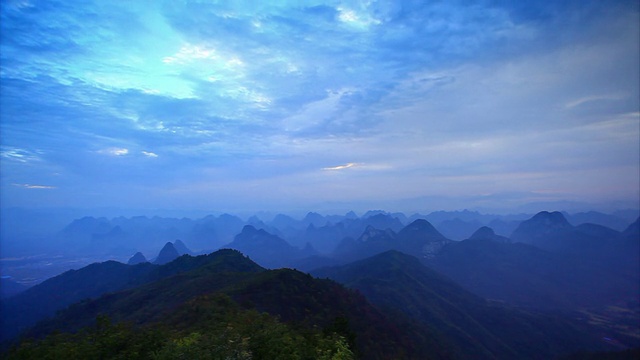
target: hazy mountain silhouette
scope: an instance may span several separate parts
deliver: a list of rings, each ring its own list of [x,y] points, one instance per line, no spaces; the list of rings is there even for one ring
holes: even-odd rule
[[[136,252],[128,261],[127,264],[130,265],[135,265],[148,262],[148,261],[144,255],[140,252]]]
[[[575,229],[560,212],[550,212],[544,211],[538,213],[530,219],[522,222],[510,236],[512,241],[525,243],[533,245],[543,249],[554,251],[565,251],[571,249],[580,244],[574,244],[574,242],[583,240],[583,236],[575,231]]]
[[[393,249],[397,246],[396,241],[396,234],[392,229],[380,230],[372,226],[368,226],[362,234],[356,239],[346,238],[341,241],[333,252],[332,256],[344,262],[357,260],[371,256],[386,251]]]
[[[509,238],[495,234],[495,232],[489,227],[483,226],[475,231],[469,238],[471,240],[489,240],[504,243],[508,243],[512,241]]]
[[[342,262],[359,260],[376,254],[390,250],[396,250],[404,252],[420,258],[433,258],[443,246],[451,241],[438,232],[429,222],[423,219],[418,219],[403,228],[397,233],[391,229],[381,230],[370,225],[365,230],[357,239],[347,238],[342,240],[331,255]]]
[[[173,242],[173,244],[175,248],[179,255],[183,255],[187,254],[189,255],[193,255],[193,251],[190,250],[182,241],[178,239]]]
[[[230,297],[238,306],[278,316],[284,321],[322,329],[346,315],[351,331],[357,333],[359,352],[381,357],[416,358],[500,358],[553,356],[599,344],[586,328],[563,317],[540,314],[531,309],[557,310],[598,323],[601,338],[611,335],[621,344],[634,344],[634,320],[640,312],[640,218],[621,232],[596,223],[571,224],[561,212],[542,212],[522,221],[514,231],[514,242],[485,226],[479,227],[465,241],[451,241],[423,217],[403,226],[399,215],[373,211],[360,218],[350,215],[329,217],[310,212],[301,220],[279,215],[267,225],[277,234],[253,226],[232,215],[208,216],[199,220],[151,218],[81,218],[63,229],[67,243],[78,249],[95,245],[106,251],[143,236],[145,227],[152,235],[142,242],[157,251],[165,237],[182,238],[191,245],[190,237],[202,246],[212,246],[228,236],[227,246],[244,252],[260,265],[272,268],[287,266],[307,270],[333,264],[333,269],[315,270],[358,290],[377,306],[372,308],[366,299],[331,282],[322,282],[293,270],[268,271],[234,250],[221,250],[211,255],[194,257],[182,254],[191,252],[181,240],[165,244],[156,260],[166,264],[126,265],[114,262],[99,263],[55,277],[2,302],[2,336],[6,338],[84,298],[31,334],[43,334],[53,329],[74,330],[92,323],[99,312],[133,323],[162,323],[168,319],[181,322],[174,311],[193,311],[195,306],[211,306],[206,297],[213,293]],[[517,217],[491,217],[471,212],[437,213],[433,217],[453,224],[457,218],[466,223],[515,222]],[[527,307],[528,311],[512,309],[504,303]],[[255,225],[265,224],[256,217],[248,221]],[[273,224],[286,226],[284,231]]]
[[[422,219],[418,219],[409,224],[400,231],[397,236],[397,244],[394,248],[408,254],[421,258],[432,258],[439,252],[442,247],[451,241],[444,236],[426,220]]]
[[[616,304],[632,304],[638,302],[637,297],[640,292],[640,272],[638,268],[638,248],[634,249],[631,242],[625,242],[621,233],[599,225],[585,224],[575,227],[568,223],[561,213],[541,212],[518,226],[512,239],[516,243],[497,242],[493,239],[473,239],[447,244],[428,264],[474,292],[490,299],[497,299],[518,305],[531,307],[572,309],[590,307],[601,307]]]
[[[548,358],[586,348],[599,349],[612,349],[595,333],[591,333],[589,327],[562,317],[527,312],[490,303],[464,289],[449,279],[422,265],[417,258],[395,251],[389,251],[376,256],[338,267],[319,269],[312,273],[317,276],[328,277],[360,291],[375,304],[387,309],[392,309],[419,321],[424,327],[423,331],[433,340],[447,345],[456,351],[449,357],[456,358],[494,359],[499,358]]]
[[[172,261],[180,256],[179,252],[171,242],[167,242],[164,246],[160,251],[158,255],[153,262],[154,264],[163,265]]]
[[[483,224],[476,220],[465,221],[455,217],[455,219],[443,221],[435,225],[439,232],[448,238],[454,240],[463,240],[469,238],[473,233],[477,229]]]
[[[262,229],[259,230],[250,225],[246,225],[239,234],[235,237],[234,241],[224,246],[225,248],[236,249],[247,255],[263,266],[270,268],[275,268],[290,265],[295,260],[311,255],[307,252],[304,252],[297,248],[291,245],[283,239],[275,235],[269,233]]]
[[[586,223],[601,225],[618,231],[622,231],[630,224],[627,220],[621,217],[611,214],[605,214],[600,212],[594,211],[587,212],[583,212],[571,214],[565,214],[565,216],[572,225],[577,226]]]

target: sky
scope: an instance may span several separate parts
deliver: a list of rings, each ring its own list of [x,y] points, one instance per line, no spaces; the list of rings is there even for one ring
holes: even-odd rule
[[[595,209],[638,208],[640,200],[640,15],[638,1],[186,1],[114,1],[2,0],[0,11],[0,198],[2,207],[53,207],[145,209],[202,209],[219,211],[356,209],[384,209],[397,211],[473,209],[506,210],[534,206],[575,206]]]

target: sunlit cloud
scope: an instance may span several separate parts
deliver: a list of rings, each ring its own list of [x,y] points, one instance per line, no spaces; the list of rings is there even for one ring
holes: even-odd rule
[[[107,155],[116,156],[123,156],[128,154],[129,150],[125,148],[118,148],[112,147],[114,148],[109,148],[98,151],[99,153]]]
[[[157,154],[152,152],[142,151],[142,154],[148,157],[157,158],[158,156]]]
[[[177,63],[181,64],[188,63],[195,60],[215,60],[219,58],[217,54],[215,49],[190,44],[186,44],[179,49],[178,52],[171,56],[167,56],[161,60],[165,63]]]
[[[331,167],[327,167],[323,168],[323,170],[328,171],[333,171],[342,170],[358,166],[360,164],[354,163],[349,163],[345,164]]]
[[[381,24],[381,21],[377,19],[371,17],[367,14],[359,14],[353,10],[341,7],[338,7],[338,19],[342,22],[356,27],[365,28],[371,25],[377,25]]]

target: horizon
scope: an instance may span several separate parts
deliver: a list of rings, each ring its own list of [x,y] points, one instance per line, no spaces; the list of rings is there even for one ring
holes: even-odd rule
[[[637,1],[504,3],[491,1],[400,4],[318,1],[304,5],[276,2],[250,6],[223,3],[165,2],[122,4],[96,0],[71,6],[60,1],[11,1],[2,2],[0,56],[0,202],[2,208],[159,209],[163,211],[284,212],[383,209],[408,212],[467,209],[497,213],[550,210],[607,212],[640,208],[640,10]]]
[[[255,217],[268,223],[274,220],[275,216],[282,215],[287,216],[297,221],[302,221],[308,214],[317,214],[323,217],[343,217],[353,213],[358,218],[366,218],[367,214],[380,213],[391,216],[396,215],[402,215],[407,219],[415,217],[424,218],[439,214],[476,214],[482,216],[501,218],[530,218],[542,212],[552,213],[557,212],[570,216],[584,214],[601,214],[627,220],[631,223],[640,215],[640,208],[619,208],[609,211],[600,211],[596,209],[588,209],[570,210],[559,208],[541,208],[533,207],[528,210],[515,211],[495,212],[464,208],[449,210],[392,210],[381,208],[372,208],[359,210],[349,209],[328,209],[324,210],[308,209],[299,209],[286,211],[270,210],[244,211],[232,211],[193,209],[126,209],[106,207],[102,208],[57,208],[53,207],[33,208],[11,207],[13,208],[2,208],[0,212],[7,213],[13,213],[10,220],[14,220],[18,218],[31,218],[54,215],[57,220],[53,223],[63,223],[67,225],[72,222],[86,217],[103,218],[110,220],[119,218],[132,219],[136,217],[174,219],[183,218],[193,220],[198,220],[209,216],[218,217],[225,215],[236,217],[246,222]],[[0,217],[0,227],[5,232],[9,231],[6,217]]]

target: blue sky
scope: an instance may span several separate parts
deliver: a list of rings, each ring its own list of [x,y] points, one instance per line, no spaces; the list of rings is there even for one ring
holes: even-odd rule
[[[639,206],[640,163],[639,60],[640,17],[637,1],[425,1],[377,2],[283,1],[250,3],[225,1],[1,1],[0,80],[0,178],[2,207],[112,207],[146,209],[209,209],[218,211],[371,208],[409,211],[427,209],[517,209],[529,203],[582,203],[596,209]]]

